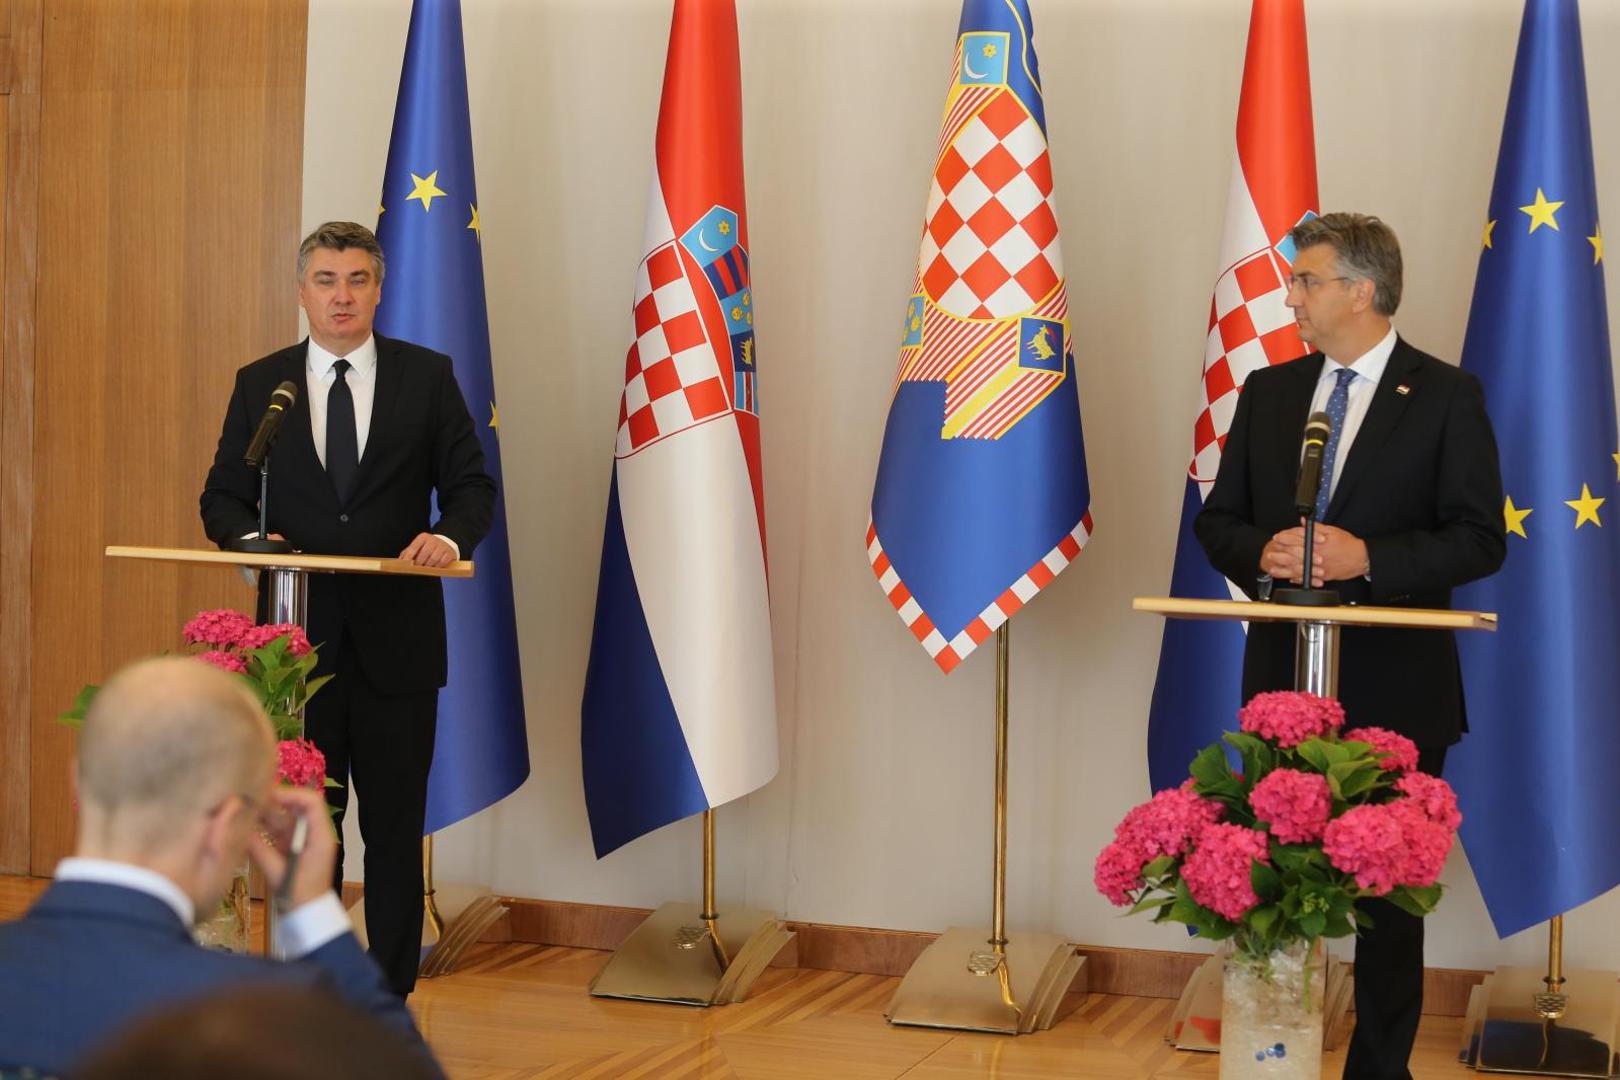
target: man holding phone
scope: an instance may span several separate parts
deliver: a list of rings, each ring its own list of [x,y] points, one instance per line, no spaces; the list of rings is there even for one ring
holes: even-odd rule
[[[171,657],[137,662],[115,674],[92,701],[80,736],[76,783],[80,812],[76,854],[58,864],[55,881],[21,920],[0,926],[0,1069],[26,1068],[62,1075],[106,1037],[145,1013],[240,985],[256,983],[327,991],[376,1018],[427,1060],[432,1059],[409,1014],[357,941],[331,882],[338,848],[320,792],[277,785],[275,740],[264,712],[240,681],[195,659]],[[196,945],[188,933],[199,912],[213,911],[244,858],[259,868],[284,913],[277,927],[288,963],[209,950]],[[289,857],[295,830],[305,834],[301,857]]]

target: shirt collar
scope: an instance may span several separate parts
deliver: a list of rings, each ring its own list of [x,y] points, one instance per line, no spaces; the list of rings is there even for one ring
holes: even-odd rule
[[[348,360],[355,375],[362,377],[369,376],[377,364],[377,351],[375,335],[370,335],[363,343],[342,359]],[[318,380],[325,379],[336,361],[340,357],[327,351],[311,337],[308,342],[307,365],[309,372]]]
[[[1375,386],[1379,383],[1399,337],[1392,326],[1385,337],[1355,361],[1347,366],[1360,377],[1365,379]],[[1335,376],[1341,365],[1329,356],[1324,364],[1319,381],[1326,381]]]
[[[122,887],[151,896],[163,902],[172,909],[187,929],[195,923],[195,904],[173,881],[156,871],[126,863],[96,858],[68,857],[58,863],[55,874],[55,880],[94,883]]]

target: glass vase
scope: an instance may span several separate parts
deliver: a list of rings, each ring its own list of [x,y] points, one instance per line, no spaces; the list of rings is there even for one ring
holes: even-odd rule
[[[1220,1080],[1316,1080],[1320,1076],[1323,1044],[1326,950],[1321,939],[1297,941],[1273,952],[1257,954],[1240,946],[1225,957],[1220,1048]]]
[[[250,952],[252,923],[249,883],[249,868],[244,865],[232,879],[229,887],[211,914],[204,915],[193,928],[193,938],[202,946],[245,955]]]

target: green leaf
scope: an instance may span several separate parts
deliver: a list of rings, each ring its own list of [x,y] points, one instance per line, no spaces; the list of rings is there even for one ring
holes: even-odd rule
[[[1245,917],[1245,921],[1255,934],[1262,936],[1269,936],[1273,931],[1282,915],[1281,909],[1276,904],[1265,904],[1252,909]]]
[[[1234,784],[1235,778],[1232,773],[1224,751],[1219,744],[1212,744],[1199,753],[1190,766],[1190,774],[1201,785],[1216,789]]]
[[[81,727],[87,710],[101,688],[97,685],[89,684],[79,690],[69,708],[57,715],[56,722],[63,725],[76,728]]]
[[[1155,858],[1144,865],[1141,872],[1143,878],[1150,880],[1161,877],[1171,869],[1175,861],[1175,857],[1167,854]]]
[[[1403,887],[1392,890],[1385,898],[1407,913],[1420,917],[1425,916],[1433,911],[1439,901],[1442,887],[1438,885],[1424,887]]]
[[[1276,898],[1282,889],[1282,880],[1276,870],[1262,862],[1254,861],[1251,865],[1251,886],[1256,894],[1265,901]]]
[[[1124,914],[1135,915],[1150,910],[1156,910],[1168,908],[1173,902],[1162,895],[1155,894],[1142,897]]]
[[[1323,912],[1313,911],[1300,917],[1298,921],[1300,928],[1307,936],[1314,937],[1322,936],[1327,926],[1327,917]]]

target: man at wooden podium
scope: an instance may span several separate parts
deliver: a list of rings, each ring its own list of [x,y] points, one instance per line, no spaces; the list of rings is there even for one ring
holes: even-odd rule
[[[385,268],[383,252],[371,230],[350,222],[324,224],[303,241],[297,259],[299,301],[308,318],[310,338],[245,366],[238,373],[200,503],[206,533],[222,546],[258,532],[259,476],[243,462],[256,428],[279,384],[290,381],[298,389],[271,453],[267,500],[269,533],[308,553],[397,557],[438,568],[469,557],[491,526],[495,489],[448,356],[372,334]],[[345,786],[327,792],[342,814],[351,775],[360,801],[360,826],[365,845],[366,917],[370,949],[401,996],[413,990],[419,961],[423,904],[422,834],[439,690],[448,678],[442,585],[434,578],[315,574],[309,581],[308,634],[321,648],[319,674],[336,674],[306,709],[306,732],[326,756],[329,774]],[[439,519],[430,522],[435,495]]]
[[[1449,609],[1452,588],[1496,572],[1506,556],[1504,498],[1496,445],[1477,378],[1412,347],[1391,328],[1403,287],[1401,253],[1394,232],[1375,216],[1333,213],[1301,223],[1289,235],[1296,249],[1287,299],[1302,339],[1317,351],[1250,374],[1239,398],[1216,480],[1194,528],[1213,566],[1255,598],[1266,598],[1272,582],[1302,582],[1304,533],[1295,507],[1302,431],[1310,414],[1326,412],[1332,421],[1318,491],[1311,586],[1336,590],[1345,602]],[[1351,725],[1387,727],[1412,739],[1420,748],[1420,769],[1439,776],[1447,750],[1467,728],[1455,636],[1449,631],[1344,628],[1340,649],[1339,694]],[[1404,1078],[1421,1011],[1423,921],[1384,901],[1367,901],[1376,928],[1356,940],[1356,1023],[1344,1076]],[[1257,622],[1248,627],[1242,697],[1294,686],[1295,625]]]

